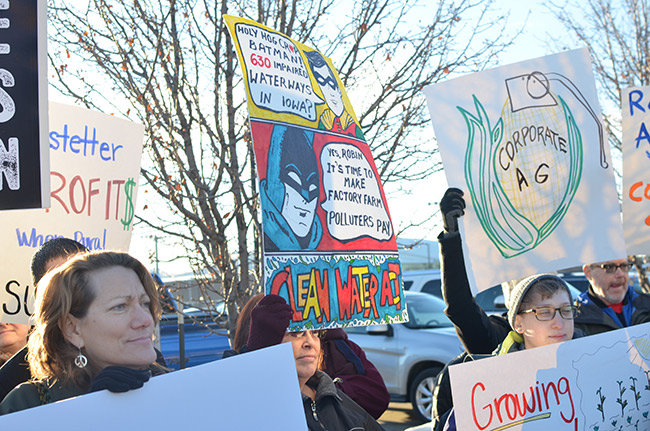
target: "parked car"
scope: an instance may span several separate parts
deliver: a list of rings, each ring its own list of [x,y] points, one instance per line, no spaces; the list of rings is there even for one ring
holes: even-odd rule
[[[346,328],[349,338],[360,346],[365,352],[369,360],[376,366],[383,378],[393,401],[410,401],[417,416],[424,421],[431,421],[432,395],[436,376],[447,362],[462,352],[462,346],[451,323],[443,312],[445,305],[441,299],[424,293],[405,291],[409,321],[406,323]]]
[[[427,293],[442,299],[441,284],[441,274],[439,269],[427,269],[429,270],[407,271],[403,275],[404,290]],[[476,297],[478,303],[488,314],[501,313],[506,310],[500,285],[479,293]]]
[[[584,275],[584,273],[580,271],[581,272],[562,272],[557,274],[566,282],[577,289],[581,292],[586,291],[589,287],[590,284],[588,279]]]
[[[403,284],[404,290],[422,292],[431,294],[441,298],[442,297],[441,290],[441,273],[440,269],[427,269],[425,270],[421,270],[407,271],[402,274]]]
[[[167,313],[162,316],[160,322],[160,337],[161,351],[169,368],[174,369],[186,368],[221,359],[225,350],[230,349],[230,344],[227,332],[209,314],[194,308],[184,310],[184,366],[181,368],[180,351],[180,332],[178,322],[178,317],[176,313]]]

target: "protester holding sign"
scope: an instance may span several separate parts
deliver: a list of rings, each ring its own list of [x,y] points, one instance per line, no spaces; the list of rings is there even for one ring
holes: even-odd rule
[[[440,205],[445,230],[439,235],[442,273],[442,293],[447,305],[445,312],[455,325],[458,336],[470,353],[485,354],[494,349],[508,333],[509,327],[506,320],[500,316],[487,316],[472,296],[465,270],[460,237],[456,219],[464,214],[465,203],[462,191],[456,188],[449,188],[441,200]],[[599,263],[585,264],[582,269],[590,283],[589,289],[581,294],[576,300],[575,304],[578,309],[578,314],[575,320],[575,327],[587,335],[595,334],[650,321],[650,295],[635,292],[629,285],[628,271],[630,267],[626,259],[616,259]]]
[[[574,337],[574,320],[576,313],[568,287],[563,280],[553,274],[537,274],[516,282],[506,284],[503,289],[509,294],[506,300],[508,321],[514,330],[510,332],[495,352],[496,356],[512,352],[540,347],[569,340]],[[451,413],[444,430],[455,430],[455,414]]]
[[[458,218],[464,214],[465,204],[462,190],[455,188],[449,188],[443,196],[440,202],[440,209],[443,219],[444,230],[438,237],[440,247],[442,287],[443,298],[447,305],[445,313],[453,323],[459,338],[469,354],[490,354],[503,340],[512,329],[504,316],[493,315],[488,317],[473,297],[467,276],[458,226]]]
[[[255,350],[286,342],[292,343],[305,414],[309,430],[318,431],[325,429],[332,431],[341,430],[383,430],[373,417],[336,386],[333,380],[324,372],[320,370],[323,359],[323,352],[321,348],[321,340],[324,335],[323,331],[309,331],[287,332],[293,311],[283,298],[272,294],[264,297],[251,312],[250,321],[250,329],[247,347],[249,351]]]
[[[30,370],[36,380],[17,386],[0,404],[0,415],[13,412],[103,389],[120,392],[141,387],[150,377],[152,372],[159,373],[163,371],[155,365],[156,353],[153,347],[153,330],[158,320],[161,308],[157,300],[155,285],[149,273],[141,263],[126,253],[118,252],[97,252],[77,256],[46,275],[39,284],[35,312],[36,326],[28,342]]]
[[[458,336],[469,354],[464,354],[449,363],[452,364],[464,362],[473,355],[490,355],[512,332],[513,328],[509,318],[512,310],[502,316],[494,315],[488,316],[478,304],[472,294],[465,269],[460,234],[458,230],[458,218],[464,214],[465,204],[462,190],[455,188],[448,188],[440,202],[440,208],[443,219],[444,230],[438,237],[440,248],[443,297],[447,305],[445,313],[454,324]],[[451,393],[448,376],[448,367],[438,376],[432,416],[435,426],[451,404]],[[504,290],[504,297],[509,298],[507,286]],[[575,336],[583,335],[579,329]]]
[[[341,390],[377,420],[385,412],[390,401],[390,395],[378,370],[367,358],[363,350],[355,343],[349,340],[346,332],[341,328],[324,331],[321,340],[321,349],[323,353],[323,360],[321,364],[321,370],[327,373],[334,381],[337,388]],[[264,297],[263,293],[252,297],[243,307],[237,321],[237,326],[233,343],[233,350],[224,352],[224,358],[249,351],[248,342],[250,327],[251,312]],[[283,302],[276,299],[279,309],[285,308]],[[262,336],[262,327],[254,331]],[[270,332],[276,332],[271,327]],[[257,348],[255,340],[253,346]]]

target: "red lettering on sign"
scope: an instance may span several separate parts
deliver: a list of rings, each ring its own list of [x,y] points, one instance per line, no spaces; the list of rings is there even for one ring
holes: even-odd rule
[[[352,288],[350,285],[353,279],[352,274],[352,267],[350,266],[348,270],[347,284],[342,282],[339,268],[335,268],[335,276],[337,287],[337,293],[339,304],[339,320],[349,320],[352,316]]]
[[[288,294],[289,300],[289,304],[294,312],[292,320],[295,321],[302,321],[302,315],[296,310],[296,306],[293,291],[293,285],[291,275],[291,266],[286,266],[282,272],[278,272],[274,277],[271,284],[271,294],[280,295],[280,292],[283,286],[286,286]]]

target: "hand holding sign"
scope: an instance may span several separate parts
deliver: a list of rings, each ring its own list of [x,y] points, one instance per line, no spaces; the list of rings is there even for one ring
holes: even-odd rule
[[[445,233],[451,233],[458,232],[458,218],[464,215],[464,211],[466,204],[463,198],[463,191],[457,188],[448,188],[440,202],[440,211],[443,216],[443,225]]]

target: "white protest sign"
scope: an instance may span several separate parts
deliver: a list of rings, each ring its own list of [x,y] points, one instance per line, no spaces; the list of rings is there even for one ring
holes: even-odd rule
[[[3,246],[0,254],[3,264],[0,270],[0,322],[27,323],[31,310],[30,298],[33,294],[30,266],[31,257],[36,249],[46,241],[55,237],[62,236],[76,240],[92,250],[113,249],[127,251],[129,247],[137,192],[144,131],[143,126],[120,118],[73,106],[51,103],[49,114],[49,142],[51,165],[51,208],[46,210],[21,210],[0,212],[0,242]]]
[[[284,343],[279,345],[152,378],[140,389],[119,394],[102,391],[0,417],[0,429],[27,431],[85,429],[103,431],[149,429],[155,430],[210,429],[253,431],[264,430],[305,431],[307,428],[291,343]]]
[[[650,364],[650,323],[565,342],[475,361],[450,367],[450,373],[457,429],[465,431],[474,430],[569,430],[573,431],[650,430]]]
[[[468,278],[479,292],[496,284],[530,275],[626,256],[619,207],[607,137],[603,127],[588,50],[581,49],[522,62],[473,74],[426,87],[425,92],[448,183],[464,190],[467,209],[460,223]]]
[[[627,88],[622,91],[622,142],[623,164],[623,187],[622,200],[624,233],[627,250],[630,255],[643,254],[650,254],[650,133],[648,129],[650,125],[650,87],[641,87],[637,88]]]

